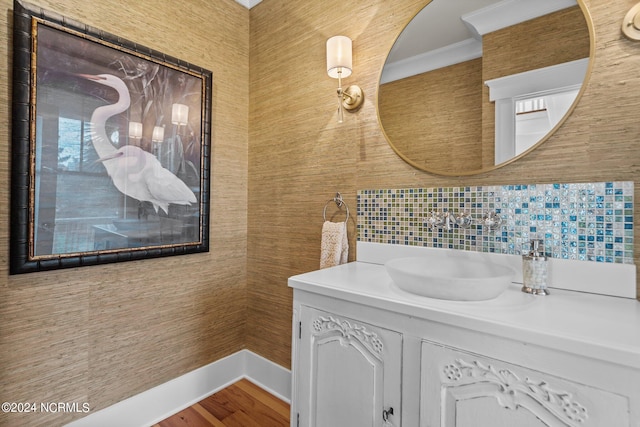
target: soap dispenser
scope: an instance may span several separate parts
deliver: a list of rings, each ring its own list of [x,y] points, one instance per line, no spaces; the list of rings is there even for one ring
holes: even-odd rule
[[[539,239],[534,239],[530,241],[530,249],[528,254],[523,255],[523,284],[522,291],[534,295],[548,295],[547,282],[547,258],[544,254],[543,247],[543,241]]]

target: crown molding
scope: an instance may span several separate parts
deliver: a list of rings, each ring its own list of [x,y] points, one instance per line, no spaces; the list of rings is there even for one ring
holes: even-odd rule
[[[489,6],[461,16],[462,20],[477,39],[481,39],[482,35],[492,32],[551,13],[577,5],[576,0],[537,0],[534,2],[527,0],[504,0]]]
[[[478,58],[482,56],[482,42],[471,38],[453,44],[402,60],[391,63],[385,65],[380,80],[380,84],[386,83],[423,73],[455,64]]]
[[[538,0],[534,2],[530,0],[504,0],[492,5],[461,16],[461,19],[470,31],[472,38],[421,54],[385,65],[380,80],[380,84],[386,83],[474,59],[482,56],[482,36],[486,34],[557,11],[578,5],[576,0]]]
[[[485,81],[485,85],[489,88],[489,100],[493,102],[500,99],[510,98],[527,94],[532,94],[561,88],[572,87],[580,87],[585,78],[589,63],[589,58],[581,59],[511,75]]]

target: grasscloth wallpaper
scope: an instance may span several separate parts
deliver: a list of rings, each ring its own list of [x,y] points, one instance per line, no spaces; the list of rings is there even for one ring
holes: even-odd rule
[[[44,7],[211,70],[214,77],[211,242],[211,253],[8,277],[11,29],[11,1],[1,0],[3,9],[0,49],[5,60],[0,69],[0,231],[0,401],[87,401],[95,411],[246,347],[286,367],[290,366],[291,291],[287,286],[288,276],[318,268],[323,206],[339,190],[355,214],[357,189],[633,180],[639,189],[640,75],[637,68],[640,44],[628,41],[620,33],[620,20],[636,0],[588,0],[596,35],[595,60],[589,86],[570,120],[541,147],[524,159],[490,173],[462,178],[436,176],[415,170],[400,159],[387,144],[377,122],[376,105],[377,82],[383,62],[396,36],[426,0],[317,1],[305,0],[264,0],[250,11],[230,0],[84,2],[77,0],[36,0]],[[344,83],[357,82],[367,94],[363,108],[357,114],[347,114],[344,125],[336,124],[336,81],[325,75],[325,39],[338,33],[353,38],[355,72]],[[59,414],[18,417],[0,414],[0,426],[47,426],[63,424],[79,415]],[[355,221],[350,219],[351,260],[355,258]]]
[[[0,89],[0,269],[0,401],[34,402],[88,402],[93,411],[148,389],[241,349],[245,347],[246,297],[246,233],[248,116],[249,11],[232,0],[191,0],[186,2],[109,0],[100,2],[68,0],[37,0],[32,3],[210,70],[213,74],[213,143],[210,253],[8,277],[9,237],[9,186],[12,1],[2,0]],[[0,426],[61,426],[82,414],[43,414],[9,415],[0,413]]]
[[[402,161],[388,145],[378,125],[376,110],[377,81],[387,53],[402,28],[427,1],[421,0],[324,1],[266,0],[251,10],[249,194],[248,216],[248,294],[249,314],[247,328],[249,348],[285,366],[290,364],[290,309],[292,293],[286,286],[288,276],[318,268],[323,205],[339,190],[351,208],[356,205],[356,191],[360,189],[399,188],[429,188],[445,186],[628,180],[635,182],[637,199],[640,176],[640,123],[638,112],[640,108],[640,73],[637,66],[640,55],[640,43],[626,40],[620,30],[621,20],[636,0],[590,0],[586,2],[594,23],[595,37],[595,56],[592,75],[583,97],[573,114],[552,138],[525,158],[495,171],[468,177],[442,177],[418,171]],[[335,81],[325,73],[325,44],[327,37],[343,33],[353,39],[354,72],[343,84],[359,83],[367,96],[363,107],[357,114],[347,114],[343,126],[336,123]],[[636,233],[635,258],[638,264],[640,250]],[[351,227],[350,243],[355,247],[355,235]]]
[[[483,155],[482,132],[483,86],[483,58],[478,58],[381,85],[378,93],[380,122],[387,136],[397,151],[422,169],[453,172],[458,171],[481,170]]]

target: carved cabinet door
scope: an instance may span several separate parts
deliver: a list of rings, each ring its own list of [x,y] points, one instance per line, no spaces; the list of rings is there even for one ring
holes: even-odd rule
[[[302,427],[400,427],[400,408],[402,348],[402,334],[338,315],[303,306],[300,315],[298,354],[295,391],[298,398],[297,406],[298,410],[296,424]]]
[[[489,358],[423,340],[421,357],[422,361],[420,411],[421,427],[601,427],[629,427],[629,404],[626,398],[613,392],[603,390],[499,360]]]

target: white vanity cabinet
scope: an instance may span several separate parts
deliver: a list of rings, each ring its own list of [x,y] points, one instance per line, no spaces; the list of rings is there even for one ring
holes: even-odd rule
[[[339,426],[360,427],[383,426],[384,420],[399,419],[391,414],[400,409],[401,378],[402,334],[338,314],[300,305],[299,310],[296,367],[296,403],[295,426],[334,427]]]
[[[291,427],[312,427],[640,427],[640,302],[557,290],[551,296],[539,297],[523,294],[516,285],[494,301],[473,303],[433,300],[404,293],[391,286],[382,266],[357,262],[292,277],[288,283],[293,289],[292,382]]]
[[[422,345],[421,364],[421,426],[462,427],[476,427],[481,426],[508,427],[582,426],[586,427],[629,426],[629,399],[622,395],[510,363],[430,342],[424,341]]]

